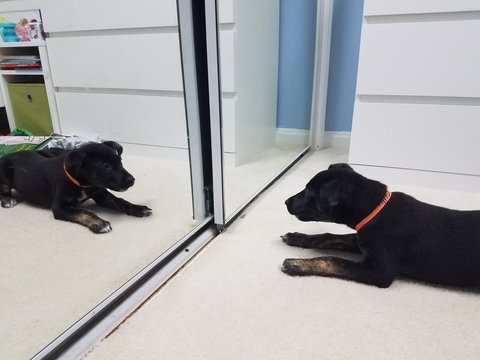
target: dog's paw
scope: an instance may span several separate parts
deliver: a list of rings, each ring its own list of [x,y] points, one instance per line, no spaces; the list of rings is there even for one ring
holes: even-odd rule
[[[307,235],[302,233],[294,232],[293,233],[289,232],[281,237],[282,241],[288,245],[291,246],[300,246],[304,245]]]
[[[127,214],[130,215],[138,217],[147,217],[151,215],[152,215],[152,209],[149,208],[149,207],[141,205],[133,205],[127,210]]]
[[[6,198],[1,200],[1,206],[4,208],[11,208],[18,204],[17,200],[14,198]]]
[[[108,221],[102,220],[100,220],[102,221],[91,225],[89,228],[92,232],[99,234],[100,233],[107,233],[111,231],[112,231],[112,229],[111,225]]]
[[[282,272],[283,272],[291,276],[298,276],[303,275],[304,264],[302,259],[285,259],[283,263],[281,268]]]

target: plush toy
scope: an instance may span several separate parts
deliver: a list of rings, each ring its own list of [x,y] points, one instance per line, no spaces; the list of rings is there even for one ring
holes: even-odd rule
[[[28,24],[28,20],[24,18],[23,18],[19,20],[15,27],[15,32],[19,38],[19,41],[30,41],[30,38],[27,27],[25,26]]]
[[[40,40],[42,39],[40,23],[36,19],[32,19],[27,25],[26,28],[28,31],[28,33],[30,41]]]

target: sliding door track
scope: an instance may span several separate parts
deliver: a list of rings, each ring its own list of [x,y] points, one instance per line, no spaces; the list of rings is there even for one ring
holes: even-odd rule
[[[81,357],[115,329],[137,309],[143,305],[146,301],[160,289],[180,270],[205,246],[219,233],[213,223],[213,217],[209,217],[199,226],[176,243],[163,254],[147,266],[131,279],[94,308],[32,358],[32,360],[49,359],[76,359]]]

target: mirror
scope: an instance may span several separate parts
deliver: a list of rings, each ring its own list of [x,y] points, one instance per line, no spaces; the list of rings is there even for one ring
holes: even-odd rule
[[[310,120],[315,58],[316,24],[317,1],[244,0],[240,1],[218,0],[219,41],[222,94],[223,141],[224,151],[224,184],[225,212],[227,218],[305,150],[310,142]]]
[[[41,67],[23,70],[17,69],[2,70],[0,74],[2,97],[6,111],[6,127],[30,129],[34,135],[48,135],[34,126],[40,118],[38,110],[25,117],[19,111],[25,98],[16,96],[13,90],[18,87],[31,92],[41,87],[43,99],[40,104],[49,114],[40,120],[48,122],[54,132],[66,135],[77,135],[85,139],[115,140],[123,146],[122,164],[135,178],[135,184],[125,192],[114,194],[133,203],[147,206],[153,210],[152,217],[136,218],[102,207],[89,200],[81,206],[110,221],[113,231],[103,234],[95,234],[84,226],[54,219],[52,211],[23,202],[12,208],[0,208],[3,225],[0,256],[0,280],[1,336],[0,359],[28,359],[77,321],[204,220],[205,212],[193,215],[192,186],[190,168],[176,4],[175,0],[162,1],[138,0],[131,4],[107,0],[98,1],[86,0],[76,3],[38,0],[38,9],[33,12],[22,1],[2,2],[0,16],[12,24],[12,30],[23,18],[29,23],[42,24],[48,38],[22,42],[1,40],[0,53],[1,58],[27,58],[40,63]],[[64,175],[60,169],[47,178]],[[44,191],[39,178],[37,191]]]

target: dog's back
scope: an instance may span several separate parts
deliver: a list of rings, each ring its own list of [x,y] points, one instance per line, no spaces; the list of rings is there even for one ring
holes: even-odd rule
[[[391,200],[400,203],[401,208],[409,208],[408,212],[404,212],[400,209],[396,209],[394,216],[400,218],[403,228],[394,230],[399,238],[394,240],[407,243],[403,256],[404,260],[401,265],[401,273],[425,280],[448,284],[480,286],[480,211],[466,211],[449,209],[425,203],[403,193],[395,193]]]
[[[52,190],[50,183],[46,174],[50,175],[55,169],[50,162],[58,162],[58,159],[51,159],[47,158],[35,151],[21,151],[13,153],[0,158],[0,183],[14,188],[20,200],[27,200],[32,203],[44,207],[50,207],[52,199]]]

